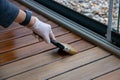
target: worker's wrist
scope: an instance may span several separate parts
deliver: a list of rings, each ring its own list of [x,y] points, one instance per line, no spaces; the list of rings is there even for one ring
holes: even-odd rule
[[[20,23],[24,22],[27,15],[25,11],[21,10],[19,10],[19,13],[16,19],[15,18],[15,22]],[[34,25],[35,21],[35,17],[31,15],[31,16],[30,20],[26,26],[28,27],[32,27]]]
[[[30,23],[32,14],[32,12],[28,10],[23,11],[27,14],[26,15],[24,21],[20,23],[21,25],[26,26]]]
[[[32,16],[30,21],[28,25],[26,26],[29,28],[30,28],[34,25],[35,21],[35,17],[33,16]]]

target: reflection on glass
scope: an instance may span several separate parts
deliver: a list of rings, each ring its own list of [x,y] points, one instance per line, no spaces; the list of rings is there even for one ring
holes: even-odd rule
[[[109,0],[53,0],[63,5],[68,7],[73,10],[85,15],[102,23],[107,25],[108,23],[108,12]],[[118,0],[114,0],[113,16],[113,28],[115,28],[116,30],[117,23],[118,9],[119,5],[118,1],[119,2]]]

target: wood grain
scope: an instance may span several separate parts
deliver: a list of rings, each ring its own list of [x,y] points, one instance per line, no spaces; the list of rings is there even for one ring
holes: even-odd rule
[[[2,42],[8,40],[14,39],[26,36],[27,35],[33,34],[33,31],[27,28],[23,27],[24,28],[15,29],[7,31],[5,31],[2,33],[0,33],[0,42]],[[60,27],[54,27],[53,32],[57,34],[54,35],[57,36],[70,32],[69,31]]]
[[[40,53],[44,51],[49,50],[53,48],[54,48],[56,47],[51,44],[48,44],[44,42],[38,42],[40,43],[33,44],[19,49],[12,51],[7,52],[3,54],[0,54],[0,64],[2,65],[7,63],[13,61],[23,58],[33,55]],[[77,36],[75,34],[74,36],[71,32],[70,34],[65,34],[67,35],[57,37],[57,40],[65,43],[70,43],[81,39]],[[91,44],[87,43],[85,44],[89,44],[91,47]],[[66,37],[67,36],[69,37]]]
[[[46,49],[50,49],[50,50],[53,50],[51,48],[55,48],[55,46],[52,45],[47,46],[48,44],[46,44],[44,43],[44,44],[35,47],[34,49],[31,50],[32,49],[28,50],[29,51],[29,53],[25,55],[26,51],[24,50],[24,55],[22,56],[22,55],[20,56],[20,54],[22,54],[22,53],[17,54],[19,55],[19,59],[20,57],[26,57],[26,55],[28,56],[30,56],[30,54],[36,54],[36,53],[38,54],[38,53],[40,53],[40,51],[43,51],[43,50],[46,51]],[[5,58],[7,58],[7,56],[9,56],[8,58],[6,61],[10,58],[10,55],[12,55],[12,54],[8,53],[8,55],[6,55],[7,53],[6,53],[4,57],[2,56],[3,58],[2,58],[2,61],[4,61],[5,62]],[[70,42],[70,43],[76,40],[79,40],[79,38],[78,39],[76,38],[76,39],[72,40],[71,41],[69,40],[70,39],[70,37],[69,38],[66,38],[66,40],[63,41],[67,43]],[[29,63],[29,68],[24,69],[23,68],[18,71],[18,69],[17,69],[17,72],[25,71],[27,69],[27,70],[33,67],[33,66],[30,67],[31,63]],[[94,46],[86,42],[83,42],[83,41],[79,42],[79,43],[86,43],[84,45],[89,46],[89,48]],[[81,51],[87,48],[85,46],[81,46],[81,48],[79,47],[80,49],[78,51]],[[13,70],[13,69],[10,69],[10,67],[8,63],[9,68],[7,69],[7,68],[5,69],[4,70],[10,71],[8,69]],[[57,39],[60,41],[63,39],[61,37]],[[76,48],[77,46],[75,47],[75,44],[73,43],[71,45]],[[15,66],[14,66],[15,69],[16,70],[17,67],[19,67],[19,66],[16,66],[16,69]],[[16,51],[16,52],[23,52],[23,51]],[[72,35],[69,34],[67,36],[72,36]],[[7,66],[7,65],[3,66],[3,68],[5,68],[5,66]],[[36,51],[35,50],[37,49],[38,50],[38,52]],[[13,65],[14,63],[12,63],[10,65]],[[2,67],[0,67],[1,70],[3,70],[3,69],[1,69]],[[75,38],[75,36],[73,36],[73,38]],[[26,65],[22,65],[22,66],[26,66]],[[11,74],[8,73],[8,74],[11,75],[13,72]],[[44,64],[47,64],[43,62]],[[41,53],[43,54],[44,52]],[[24,47],[23,49],[25,49]],[[56,54],[55,52],[54,54]],[[25,60],[23,60],[25,62]],[[18,61],[17,63],[19,63]],[[75,42],[78,43],[78,42]],[[33,58],[36,59],[36,58]],[[71,38],[72,39],[72,37]],[[45,45],[47,45],[45,46]],[[35,49],[35,48],[37,48]],[[83,49],[83,48],[85,48]],[[41,56],[41,57],[43,57]],[[40,59],[42,59],[40,58]],[[64,38],[65,39],[65,38]],[[88,48],[88,47],[87,47]],[[26,49],[27,50],[27,49]],[[47,50],[48,51],[48,50]],[[31,53],[30,53],[31,52]],[[31,62],[31,61],[30,61]],[[37,65],[37,64],[36,64]],[[27,65],[28,66],[28,65]],[[12,68],[12,67],[11,67]],[[4,72],[4,71],[3,71]],[[15,71],[16,72],[16,71]],[[7,74],[6,75],[7,75]]]
[[[56,23],[52,21],[47,19],[47,18],[40,14],[38,14],[28,7],[22,5],[14,0],[10,0],[13,4],[17,5],[20,9],[25,10],[27,9],[32,11],[34,16],[38,17],[40,20],[49,24],[52,26],[52,29],[58,41],[65,43],[67,43],[77,49],[78,53],[79,54],[73,55],[62,55],[65,53],[61,52],[58,52],[58,47],[57,49],[54,45],[45,43],[41,38],[39,42],[39,40],[33,36],[32,31],[30,31],[26,28],[18,24],[14,23],[8,28],[6,29],[0,28],[0,39],[0,51],[4,51],[0,55],[0,80],[47,80],[45,79],[54,80],[88,80],[92,79],[99,80],[105,80],[109,79],[114,80],[114,79],[119,80],[119,70],[115,71],[113,71],[119,68],[120,68],[120,60],[115,57],[108,52],[104,50],[97,47],[89,42],[86,41],[75,35],[69,31],[65,29],[64,29]],[[114,72],[109,72],[112,71]],[[104,74],[107,73],[109,74]],[[97,77],[100,76],[102,77]]]
[[[22,28],[23,26],[16,24],[18,23],[13,22],[8,28],[2,28],[4,29],[0,30],[0,34],[10,30],[19,29],[17,28]]]
[[[101,58],[109,55],[109,53],[105,51],[100,49],[101,48],[95,47],[97,48],[93,48],[83,52],[79,52],[78,54],[71,56],[70,56],[63,58],[60,60],[56,62],[49,64],[45,66],[41,67],[35,69],[19,75],[9,78],[8,80],[45,80],[45,79],[56,75],[64,72],[70,70],[79,66],[81,66],[85,64],[89,63],[95,60],[97,60]],[[79,46],[81,47],[80,43]],[[79,49],[81,49],[80,47]]]
[[[59,36],[64,35],[70,32],[70,31],[67,30],[61,27],[56,27],[58,28],[53,28],[52,32],[53,30],[53,32],[56,37]]]
[[[37,41],[39,40],[32,35],[27,35],[29,36],[26,36],[19,38],[5,41],[1,42],[0,43],[0,53],[6,52],[12,50],[26,46],[31,44],[39,42]],[[64,29],[59,27],[60,28],[54,28],[53,31],[55,33],[55,37],[56,36],[62,35],[68,33],[70,32]],[[15,34],[18,36],[20,35]]]
[[[28,70],[36,66],[31,66],[31,63],[35,65],[41,65],[40,64],[39,62],[41,61],[39,60],[41,60],[43,56],[39,56],[39,58],[37,62],[31,61],[27,64],[26,64],[23,63],[27,63],[28,59],[31,60],[38,59],[37,58],[38,57],[35,58],[34,56],[33,58],[31,57],[27,59],[24,59],[20,61],[18,61],[14,63],[9,64],[2,67],[0,67],[0,71],[1,71],[6,75],[3,75],[0,77],[4,76],[3,77],[7,76],[11,76],[17,73],[17,74],[24,71]],[[78,52],[83,51],[86,49],[93,47],[91,44],[81,41],[79,41],[75,43],[70,44],[77,49],[78,49]],[[54,52],[56,53],[52,53],[55,54],[59,54],[59,52]],[[46,59],[46,60],[51,62],[52,61],[48,59],[50,58]],[[48,63],[42,62],[41,64],[45,64],[46,64]],[[81,46],[83,45],[79,43],[84,43],[82,44],[87,46]],[[20,67],[21,64],[24,64],[24,65],[22,65],[22,67]],[[26,66],[30,66],[28,67],[26,69]],[[46,53],[49,54],[49,51]],[[52,60],[54,61],[54,57]],[[6,71],[9,73],[5,73]],[[76,46],[74,45],[79,44]],[[15,67],[10,67],[13,66]],[[25,66],[24,67],[23,69],[23,66]],[[51,57],[50,55],[49,57]],[[19,71],[18,69],[19,67]],[[90,47],[87,47],[88,46]],[[56,61],[56,58],[55,59]],[[15,65],[16,64],[18,65]]]
[[[6,31],[0,34],[0,42],[6,41],[7,40],[19,38],[24,36],[29,35],[33,33],[32,31],[24,27],[24,28],[17,29],[13,30]]]
[[[81,67],[72,71],[66,73],[51,79],[48,80],[75,80],[73,79],[77,80],[81,80],[79,79],[84,80],[91,80],[92,78],[101,74],[103,74],[110,71],[120,67],[120,60],[113,56],[111,56],[107,58],[101,60],[88,65],[83,67]]]
[[[6,77],[7,77],[20,73],[31,69],[45,65],[60,59],[61,57],[57,54],[57,52],[58,54],[57,49],[52,49],[52,50],[44,52],[44,53],[30,57],[31,58],[26,58],[17,62],[12,63],[4,66],[0,67],[0,74],[1,72],[0,76],[0,80]]]
[[[30,36],[27,36],[20,38],[12,40],[11,40],[0,42],[0,53],[9,52],[7,51],[15,50],[15,49],[23,47],[34,43],[37,43],[39,40],[34,37],[33,35],[28,35]]]
[[[93,80],[120,80],[120,69],[117,70],[107,74]]]
[[[49,20],[50,21],[45,22],[49,24],[50,24],[52,28],[59,27],[57,26],[61,27],[59,25],[54,22],[53,22]]]

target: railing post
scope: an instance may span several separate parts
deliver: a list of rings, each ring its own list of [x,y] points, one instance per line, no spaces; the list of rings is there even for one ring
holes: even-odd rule
[[[107,40],[111,42],[111,37],[112,25],[113,13],[113,0],[109,0],[109,6],[108,17],[108,21],[107,34],[106,33]]]
[[[120,30],[119,25],[120,21],[119,23],[120,19],[120,0],[119,1],[118,12],[117,24],[117,31],[119,34],[119,28]]]

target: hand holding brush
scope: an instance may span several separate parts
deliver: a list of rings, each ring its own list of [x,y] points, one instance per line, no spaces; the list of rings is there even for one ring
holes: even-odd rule
[[[50,43],[51,41],[51,43],[59,48],[69,54],[76,54],[77,52],[73,47],[67,44],[56,41],[56,40],[53,33],[50,25],[45,23],[41,21],[37,18],[36,17],[36,21],[34,22],[37,22],[33,25],[34,26],[30,28],[33,30],[34,34],[38,36],[43,38],[47,43]]]

